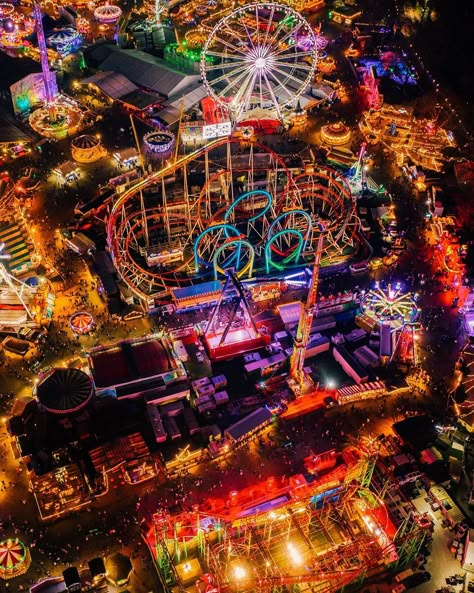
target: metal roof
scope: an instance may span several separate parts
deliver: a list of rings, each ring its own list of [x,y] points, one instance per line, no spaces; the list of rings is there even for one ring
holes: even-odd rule
[[[181,106],[183,106],[185,113],[190,111],[191,108],[198,104],[201,100],[207,96],[207,91],[202,82],[199,82],[194,84],[179,96],[175,96],[168,100],[164,103],[165,107],[157,114],[159,118],[167,124],[170,125],[179,120],[181,111]]]
[[[125,95],[138,89],[138,87],[120,73],[108,71],[102,71],[82,80],[80,84],[93,84],[98,87],[110,97],[114,99],[118,99]]]
[[[175,69],[166,62],[139,50],[127,50],[118,48],[113,51],[104,59],[100,65],[100,69],[104,71],[113,71],[122,74],[135,84],[156,91],[167,98],[184,90],[192,84],[197,82],[200,77],[198,74],[186,74]]]

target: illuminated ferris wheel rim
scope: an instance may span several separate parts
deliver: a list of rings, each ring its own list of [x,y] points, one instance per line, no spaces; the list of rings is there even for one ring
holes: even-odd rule
[[[229,109],[235,119],[252,108],[267,109],[269,100],[279,119],[282,119],[281,107],[292,105],[304,91],[313,78],[316,67],[318,47],[317,38],[309,23],[296,11],[289,6],[275,3],[249,3],[234,10],[219,20],[207,37],[202,53],[200,67],[204,84],[212,98]],[[299,48],[297,32],[304,32],[305,48]],[[293,17],[293,23],[285,22],[289,16]],[[213,71],[218,73],[217,79],[210,76]],[[261,11],[270,11],[266,17],[261,15]],[[219,63],[211,63],[215,58],[220,59]],[[309,62],[300,60],[309,57]],[[219,87],[224,82],[224,89]],[[223,48],[219,51],[214,47]],[[302,77],[295,76],[303,73]]]

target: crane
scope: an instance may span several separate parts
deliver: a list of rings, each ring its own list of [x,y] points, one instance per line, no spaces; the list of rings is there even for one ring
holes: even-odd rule
[[[317,244],[311,278],[307,297],[305,305],[301,309],[297,332],[294,340],[293,351],[290,361],[290,371],[289,384],[295,395],[302,395],[312,389],[313,385],[312,379],[304,373],[305,352],[309,341],[312,322],[317,309],[316,302],[318,294],[320,267],[325,233],[325,229],[324,225],[320,223],[319,228],[320,233]]]

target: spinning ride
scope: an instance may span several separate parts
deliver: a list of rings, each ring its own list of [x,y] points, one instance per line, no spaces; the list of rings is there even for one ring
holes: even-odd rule
[[[360,306],[362,313],[375,320],[380,324],[389,325],[393,329],[397,329],[406,324],[411,324],[415,323],[419,315],[420,310],[417,305],[417,295],[409,292],[403,292],[399,283],[393,287],[389,284],[382,288],[377,282],[374,289],[367,291],[361,300]]]
[[[2,18],[6,18],[12,16],[12,15],[15,11],[15,7],[13,3],[7,2],[0,2],[0,17]]]
[[[107,225],[108,244],[119,274],[137,296],[146,300],[171,288],[223,277],[228,269],[233,269],[237,278],[251,277],[256,272],[262,274],[277,274],[304,266],[313,261],[319,235],[318,223],[322,222],[326,229],[321,256],[322,267],[343,264],[358,251],[358,219],[355,212],[355,204],[347,184],[336,171],[322,167],[293,177],[280,157],[267,147],[250,141],[244,150],[238,140],[217,140],[140,181],[115,200]]]
[[[64,57],[80,48],[82,44],[82,37],[75,27],[65,27],[48,35],[47,44]]]
[[[12,538],[7,540],[0,542],[0,578],[7,580],[26,573],[31,564],[31,558],[29,550],[18,538]]]
[[[175,144],[175,136],[171,132],[163,131],[154,131],[146,134],[143,138],[147,153],[162,156],[167,156]]]
[[[201,59],[201,71],[204,83],[210,95],[218,102],[229,109],[235,122],[240,121],[253,110],[264,110],[271,109],[279,120],[283,120],[283,109],[295,105],[298,98],[305,90],[313,78],[317,60],[317,39],[309,23],[297,12],[288,6],[272,3],[258,3],[236,8],[218,22],[210,33],[204,46]]]
[[[79,129],[83,118],[83,114],[77,104],[68,98],[58,94],[55,75],[50,69],[42,18],[42,11],[39,3],[35,2],[33,8],[42,71],[44,87],[44,106],[35,110],[29,117],[29,124],[37,133],[44,137],[59,139],[65,138],[67,135],[76,133]]]
[[[119,6],[113,5],[107,3],[103,5],[98,7],[94,11],[94,18],[102,24],[112,24],[118,21],[122,15],[122,11]]]
[[[17,10],[13,4],[6,3],[0,3],[0,47],[11,49],[20,48],[26,44],[25,39],[34,31],[35,23],[33,19],[26,16]]]
[[[71,316],[69,321],[70,327],[73,332],[78,335],[83,335],[89,333],[92,329],[94,324],[94,320],[93,316],[89,313],[84,311],[78,311]]]

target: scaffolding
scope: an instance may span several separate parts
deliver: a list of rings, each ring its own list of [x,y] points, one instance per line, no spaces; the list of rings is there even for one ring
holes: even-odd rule
[[[412,565],[415,559],[418,555],[425,539],[426,535],[426,530],[421,527],[415,519],[415,512],[411,512],[400,525],[394,538],[394,543],[397,549],[398,559],[395,564],[396,570],[400,570]]]

